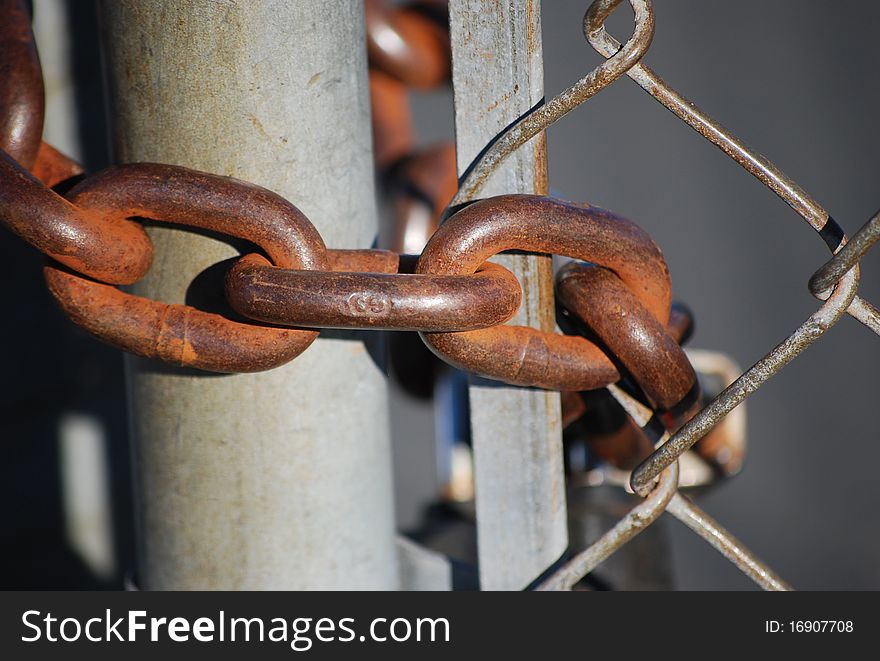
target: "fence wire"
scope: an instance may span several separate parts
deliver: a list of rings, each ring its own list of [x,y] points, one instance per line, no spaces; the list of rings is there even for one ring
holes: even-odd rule
[[[652,0],[628,0],[634,14],[634,32],[623,45],[606,31],[604,22],[623,0],[595,0],[585,14],[583,27],[586,40],[606,60],[561,94],[534,109],[498,136],[469,168],[451,205],[452,209],[475,198],[493,171],[508,155],[563,116],[625,74],[651,96],[780,197],[818,233],[834,255],[808,279],[810,291],[823,302],[813,314],[671,436],[663,436],[653,454],[633,471],[629,482],[634,492],[645,498],[602,537],[547,578],[539,589],[568,589],[667,511],[684,523],[765,590],[785,590],[791,588],[719,524],[678,491],[678,459],[761,386],[825,334],[847,313],[880,335],[880,311],[858,295],[859,261],[880,238],[880,212],[869,220],[849,242],[841,228],[817,201],[765,157],[749,148],[732,133],[672,87],[642,62],[654,35],[654,10]],[[637,423],[646,425],[651,413],[618,388],[610,389]]]

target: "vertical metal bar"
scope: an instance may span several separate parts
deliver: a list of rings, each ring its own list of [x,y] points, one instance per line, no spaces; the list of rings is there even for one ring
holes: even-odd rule
[[[128,360],[140,536],[139,583],[146,589],[396,588],[399,581],[394,538],[386,383],[376,346],[365,345],[365,334],[325,333],[307,352],[287,366],[262,374],[222,376],[172,369],[137,359]],[[173,163],[246,179],[280,193],[302,209],[332,247],[367,247],[375,240],[376,227],[362,7],[356,0],[233,2],[198,0],[115,0],[102,4],[103,35],[117,160]],[[203,235],[164,228],[150,228],[157,256],[149,276],[133,288],[136,293],[171,302],[182,302],[199,272],[236,253],[229,245]]]
[[[480,580],[482,589],[521,589],[529,584],[565,551],[567,543],[565,495],[561,441],[559,393],[510,387],[474,379],[470,387],[475,469]],[[458,168],[460,175],[493,137],[543,98],[543,71],[539,0],[506,3],[484,0],[450,0],[450,13]],[[554,324],[551,257],[544,255],[499,256],[498,261],[518,275],[523,287],[523,305],[511,323],[529,325],[552,331]],[[545,137],[541,133],[504,162],[488,182],[482,194],[488,196],[503,193],[547,193]]]

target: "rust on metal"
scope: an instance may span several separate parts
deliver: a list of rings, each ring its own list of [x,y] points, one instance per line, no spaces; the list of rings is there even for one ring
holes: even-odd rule
[[[391,251],[375,249],[328,249],[326,253],[328,270],[340,272],[345,271],[352,271],[374,273],[397,273],[401,267],[401,255]]]
[[[636,371],[630,374],[660,414],[658,418],[665,426],[675,428],[694,414],[702,402],[697,381],[680,378],[691,369],[689,360],[680,347],[691,335],[693,319],[689,309],[678,302],[673,302],[665,330],[611,271],[574,261],[560,270],[557,281],[558,304],[566,316],[574,315],[586,328],[576,330],[590,332],[597,337],[614,368],[636,363]],[[651,453],[654,448],[648,434],[629,417],[605,390],[582,392],[562,392],[563,427],[585,443],[596,457],[619,469],[630,470]],[[653,381],[644,384],[644,369],[656,371],[660,386]],[[585,270],[603,271],[597,277]],[[594,327],[590,320],[598,316],[600,320]],[[656,359],[659,369],[651,370]],[[661,351],[660,358],[654,355],[653,351]],[[627,357],[620,359],[616,352]],[[672,369],[666,372],[671,361]]]
[[[234,321],[218,314],[205,312],[186,305],[165,304],[126,293],[112,286],[86,279],[56,267],[46,266],[44,272],[50,291],[72,321],[99,339],[126,351],[150,358],[156,358],[175,365],[193,367],[218,372],[238,373],[267,370],[290,361],[306,349],[317,336],[318,332],[262,327]]]
[[[586,325],[625,369],[641,389],[668,429],[674,430],[694,414],[700,402],[699,389],[695,372],[677,340],[667,330],[659,318],[651,314],[619,277],[607,269],[577,262],[570,262],[559,271],[556,281],[556,290],[561,304]]]
[[[591,434],[588,441],[590,452],[600,459],[620,469],[631,470],[645,457],[651,452],[652,446],[642,429],[627,417],[621,426],[611,431]]]
[[[445,331],[484,328],[505,322],[513,316],[520,304],[521,292],[516,278],[506,268],[490,263],[483,264],[473,275],[412,275],[381,273],[293,270],[274,267],[259,255],[250,255],[241,259],[228,273],[226,291],[229,302],[236,311],[250,318],[273,324],[323,328],[358,328]]]
[[[651,453],[653,446],[646,432],[636,424],[606,389],[592,391],[567,393],[563,400],[563,421],[566,428],[565,440],[569,445],[583,443],[589,451],[590,455],[618,469],[630,470]]]
[[[572,262],[563,267],[557,275],[558,300],[568,314],[573,315],[600,341],[613,361],[621,365],[641,389],[664,428],[673,433],[710,401],[701,390],[691,359],[680,346],[689,335],[693,322],[689,311],[679,304],[673,304],[669,322],[664,330],[610,271],[586,264]],[[596,456],[618,468],[630,470],[649,455],[653,448],[646,432],[626,416],[612,429],[599,432],[582,424],[574,428]],[[740,471],[745,453],[744,422],[726,418],[694,446],[694,450],[708,465],[715,476],[728,476]],[[741,373],[732,362],[722,355],[704,351],[693,354],[701,361],[702,369],[722,378],[726,387]],[[592,408],[581,393],[567,393],[563,400],[563,423],[566,428],[574,424]]]
[[[439,225],[442,213],[457,188],[457,174],[453,144],[426,148],[416,147],[409,98],[410,87],[437,87],[449,81],[451,72],[448,5],[446,0],[421,0],[403,7],[376,0],[365,3],[365,23],[368,52],[374,155],[379,180],[387,198],[391,216],[388,229],[382,232],[384,243],[395,252],[418,254]],[[418,397],[429,396],[433,391],[435,377],[442,364],[418,337],[404,333],[391,333],[387,339],[389,369],[406,391]],[[410,265],[401,263],[401,272]],[[413,54],[423,62],[412,59]]]
[[[614,271],[655,318],[668,322],[670,308],[671,286],[667,267],[660,251],[647,234],[631,222],[605,210],[533,195],[507,195],[480,201],[459,211],[440,227],[428,243],[417,265],[417,273],[445,275],[472,273],[490,257],[505,250],[522,250],[559,254],[599,264]],[[584,338],[551,334],[527,327],[500,326],[489,329],[451,333],[423,333],[422,337],[437,354],[457,367],[494,379],[513,384],[561,390],[591,390],[617,381],[620,375],[598,346]]]
[[[374,67],[370,70],[369,80],[374,159],[379,171],[384,171],[407,154],[412,151],[414,142],[411,111],[406,86],[397,79],[381,70]]]
[[[388,174],[388,185],[393,207],[393,226],[390,244],[393,251],[419,255],[439,225],[441,216],[457,190],[456,161],[455,148],[451,143],[419,151],[401,159]]]
[[[413,122],[408,97],[408,88],[426,89],[438,87],[449,80],[451,51],[448,24],[448,8],[446,0],[419,0],[403,6],[394,6],[382,0],[368,0],[365,4],[365,23],[370,69],[370,89],[375,163],[390,199],[392,210],[392,225],[388,242],[394,252],[418,254],[439,224],[441,215],[457,190],[458,185],[454,145],[448,144],[416,149],[413,133]]]
[[[880,335],[880,312],[857,295],[859,274],[857,267],[842,273],[837,286],[827,298],[826,302],[782,342],[749,369],[690,420],[633,472],[631,484],[636,493],[646,493],[652,481],[668,466],[709,432],[723,417],[788,363],[817,340],[847,312]],[[827,211],[800,186],[765,157],[749,149],[742,141],[689,100],[668,85],[659,75],[639,61],[635,61],[625,73],[651,96],[737,163],[780,197],[816,231],[834,253],[846,244],[846,236]],[[619,4],[619,0],[595,0],[584,19],[584,33],[591,46],[604,57],[614,59],[621,47],[621,43],[605,31],[603,23],[608,14]],[[646,9],[653,14],[653,8],[647,2]],[[601,7],[610,11],[596,11]]]
[[[666,326],[667,330],[679,345],[684,345],[689,341],[694,331],[694,321],[693,314],[689,307],[679,301],[673,301],[671,307],[669,320]]]
[[[402,7],[395,7],[381,0],[366,0],[364,4],[368,55],[371,65],[386,71],[409,87],[428,88],[438,85],[449,77],[450,67],[450,51],[448,29],[444,29],[443,12],[446,2],[431,2],[424,0]]]
[[[279,196],[263,188],[233,179],[168,165],[132,164],[110,168],[84,181],[68,194],[72,205],[89,210],[108,222],[133,216],[216,231],[252,241],[265,251],[274,264],[285,268],[322,269],[326,267],[325,245],[316,230],[298,209]],[[181,365],[219,372],[248,372],[269,369],[289,361],[308,347],[318,334],[314,330],[270,328],[244,323],[187,306],[171,305],[135,296],[53,266],[47,266],[44,271],[50,290],[68,316],[101,340],[137,354]]]
[[[40,63],[31,26],[31,18],[25,0],[0,0],[0,82],[0,148],[26,169],[31,169],[35,163],[42,136],[44,113],[44,89]]]
[[[68,186],[85,172],[82,166],[46,142],[41,142],[32,172],[34,176],[49,188],[54,188],[60,185]]]
[[[880,237],[880,215],[874,217],[848,242],[841,228],[801,187],[668,85],[640,61],[653,38],[654,20],[651,0],[629,0],[636,21],[632,38],[622,45],[607,33],[603,22],[623,0],[595,0],[584,18],[584,36],[607,59],[567,90],[506,127],[468,170],[454,203],[471,202],[500,162],[546,127],[624,74],[781,197],[821,235],[835,256],[810,279],[811,292],[826,302],[787,338],[742,375],[724,375],[725,388],[710,401],[698,401],[696,375],[678,345],[691,332],[691,316],[670,305],[669,275],[659,250],[637,226],[607,211],[534,196],[501,196],[465,207],[432,237],[441,211],[456,191],[454,154],[449,146],[415,152],[406,87],[429,88],[448,80],[450,51],[444,0],[419,0],[401,8],[370,0],[365,6],[377,163],[394,196],[395,250],[327,250],[314,227],[293,205],[267,190],[240,181],[171,166],[140,164],[115,167],[80,182],[63,198],[52,190],[68,189],[82,174],[81,167],[41,140],[45,93],[25,0],[0,1],[0,221],[58,263],[44,268],[49,288],[69,317],[102,340],[141,355],[213,371],[242,372],[270,369],[295,357],[315,339],[317,330],[261,326],[184,305],[170,305],[124,293],[112,285],[134,283],[148,271],[154,250],[138,219],[191,226],[254,242],[266,253],[242,256],[228,275],[228,296],[238,311],[279,325],[417,329],[434,352],[455,365],[507,383],[563,390],[567,424],[589,409],[577,391],[598,388],[629,374],[668,431],[659,448],[632,473],[633,490],[650,498],[550,581],[565,588],[662,513],[663,509],[678,517],[766,589],[788,588],[726,531],[675,491],[678,458],[692,447],[724,474],[738,470],[745,448],[743,439],[719,425],[735,408],[847,313],[880,334],[880,312],[857,295],[860,260]],[[563,336],[518,326],[499,326],[513,316],[523,295],[513,273],[485,260],[505,250],[557,253],[592,262],[564,267],[557,285],[561,301],[597,339]],[[652,411],[613,385],[608,389],[633,419],[596,441],[597,454],[624,469],[651,450],[637,423],[647,425]],[[428,243],[417,264],[396,250],[418,252]]]
[[[172,223],[214,231],[250,241],[264,249],[274,264],[291,268],[323,269],[326,263],[324,243],[314,226],[295,206],[280,196],[262,187],[233,178],[166,164],[136,163],[115,166],[90,176],[67,194],[68,201],[100,216],[103,221],[135,217],[154,221]]]
[[[141,278],[148,270],[152,260],[152,244],[143,228],[127,218],[137,214],[124,211],[105,216],[100,210],[85,208],[60,197],[4,152],[0,152],[0,220],[19,236],[42,252],[74,270],[101,281],[116,284],[130,284]]]

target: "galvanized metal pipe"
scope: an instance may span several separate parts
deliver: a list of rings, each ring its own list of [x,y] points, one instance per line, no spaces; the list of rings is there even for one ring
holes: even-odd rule
[[[386,384],[374,335],[332,331],[294,362],[266,373],[222,376],[172,369],[133,357],[128,362],[140,539],[137,581],[145,589],[397,588],[398,576],[394,536]],[[361,248],[371,245],[378,229],[374,200],[362,4],[354,0],[296,3],[274,0],[257,3],[218,3],[205,0],[117,0],[101,5],[116,161],[155,161],[182,165],[252,181],[287,197],[309,217],[330,247]],[[158,254],[150,274],[133,288],[135,293],[170,302],[199,298],[198,273],[237,253],[230,245],[193,232],[158,227],[149,229]]]
[[[480,584],[483,589],[523,589],[565,552],[567,537],[559,393],[510,387],[494,382],[471,380],[470,393],[474,451]],[[462,175],[487,144],[506,127],[533,108],[543,97],[543,64],[539,0],[526,0],[520,3],[500,3],[487,0],[449,0],[452,49],[458,174]],[[505,255],[496,259],[518,276],[523,287],[523,304],[511,323],[550,331],[554,329],[552,266],[548,255]],[[545,137],[541,132],[501,164],[479,192],[483,195],[547,192]]]

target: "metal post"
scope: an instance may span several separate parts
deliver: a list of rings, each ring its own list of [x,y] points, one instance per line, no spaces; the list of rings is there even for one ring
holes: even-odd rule
[[[140,537],[138,582],[146,589],[224,589],[397,588],[398,576],[394,535],[386,383],[375,346],[365,345],[366,334],[325,333],[307,352],[287,366],[262,374],[222,376],[166,368],[137,358],[128,360]],[[232,2],[200,0],[115,0],[102,4],[101,15],[117,161],[162,161],[237,177],[265,186],[291,200],[313,221],[330,247],[368,247],[378,232],[374,198],[362,6],[357,0]],[[171,228],[149,228],[157,253],[151,273],[133,288],[137,294],[182,303],[197,273],[237,253],[229,245],[203,235]]]
[[[567,545],[565,494],[561,441],[559,393],[510,387],[474,380],[470,388],[475,467],[480,582],[483,589],[522,589],[562,555]],[[460,175],[493,137],[543,98],[543,66],[539,0],[505,4],[488,0],[450,0],[450,23],[452,42],[458,170]],[[550,331],[554,330],[552,267],[549,255],[500,256],[497,261],[516,273],[523,287],[523,306],[511,323],[529,325]],[[545,138],[541,133],[503,163],[482,192],[487,196],[503,193],[547,193]]]

